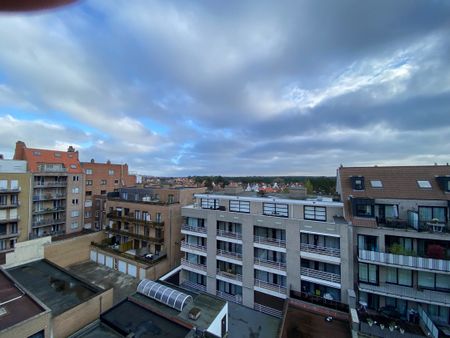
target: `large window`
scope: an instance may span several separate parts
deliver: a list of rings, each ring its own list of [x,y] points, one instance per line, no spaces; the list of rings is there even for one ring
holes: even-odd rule
[[[419,222],[428,222],[436,218],[439,222],[444,223],[446,222],[446,208],[444,207],[430,207],[420,206],[419,209]]]
[[[235,212],[251,213],[250,212],[250,203],[249,201],[231,200],[229,202],[229,210]]]
[[[391,267],[387,267],[386,274],[386,282],[392,284],[396,284],[406,286],[412,286],[412,272],[411,270],[403,269],[399,269]]]
[[[263,214],[265,215],[283,217],[289,217],[288,206],[287,204],[273,203],[263,203]]]
[[[219,200],[215,199],[206,198],[202,198],[201,201],[201,208],[206,209],[218,209],[219,205]]]
[[[376,265],[364,263],[359,263],[359,281],[362,282],[373,284],[378,284],[378,266]]]
[[[326,221],[326,207],[308,206],[304,206],[304,219],[307,220]]]
[[[443,290],[447,291],[450,290],[450,275],[438,274],[430,273],[432,272],[419,271],[418,274],[418,283],[419,287],[427,289],[438,290]]]

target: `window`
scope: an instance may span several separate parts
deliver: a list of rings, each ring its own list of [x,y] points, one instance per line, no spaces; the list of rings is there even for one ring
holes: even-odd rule
[[[93,174],[93,170],[91,169],[86,169],[85,172],[87,175],[92,175]]]
[[[101,190],[101,195],[106,195],[106,190]]]
[[[92,191],[86,191],[86,196],[92,196]]]
[[[33,155],[35,156],[39,156],[42,154],[38,151],[33,151]]]
[[[7,182],[9,181],[5,180],[0,180],[0,189],[5,189],[6,191],[7,187]]]
[[[10,184],[11,189],[17,189],[19,188],[18,181],[19,180],[12,180],[11,179]]]
[[[103,179],[102,179],[100,183],[102,185],[106,185],[107,184],[107,180]]]
[[[229,210],[235,212],[250,213],[250,203],[249,201],[231,200],[229,202]]]
[[[86,185],[88,186],[92,186],[93,182],[92,180],[86,180]]]
[[[359,281],[371,284],[378,284],[378,267],[377,265],[364,263],[359,263]]]
[[[157,212],[159,213],[156,213],[156,221],[157,223],[161,223],[162,221],[161,213]]]
[[[72,199],[72,205],[78,205],[79,202],[78,199]]]
[[[203,199],[202,197],[201,202],[201,207],[204,209],[218,209],[219,205],[219,200],[215,199],[208,199],[210,198]]]
[[[79,181],[79,176],[74,176],[72,177],[73,181]]]
[[[173,194],[169,194],[168,197],[168,203],[170,204],[174,203],[174,195]]]
[[[73,189],[72,187],[72,193],[74,194],[78,194],[79,192],[79,188],[78,187],[74,187]]]
[[[450,275],[438,274],[422,271],[418,271],[418,286],[425,289],[440,290],[446,291],[450,290]]]
[[[77,169],[77,168],[76,164],[72,164],[69,166],[73,169]]]
[[[364,190],[365,188],[364,181],[364,177],[362,176],[352,176],[351,179],[352,185],[352,189],[355,190]]]
[[[307,220],[325,221],[327,220],[326,215],[326,207],[308,206],[304,206],[304,219]]]
[[[447,208],[443,207],[431,207],[419,206],[418,210],[419,212],[419,222],[423,223],[432,221],[433,219],[437,219],[439,223],[446,223],[446,220]]]
[[[428,189],[432,187],[430,182],[427,180],[418,180],[417,183],[420,188],[423,188]]]
[[[109,176],[113,176],[114,174],[114,170],[110,169],[109,168],[108,174]]]
[[[119,180],[114,180],[114,184],[119,184]]]
[[[382,182],[380,181],[382,180],[372,180],[370,181],[371,183],[372,188],[382,188],[383,186]]]
[[[54,153],[54,157],[59,158],[61,157],[61,153]]]
[[[71,225],[71,229],[77,229],[78,227],[78,222],[72,222]]]
[[[289,217],[288,206],[287,204],[273,203],[263,203],[263,214],[265,215],[283,217]]]
[[[79,211],[77,210],[75,210],[71,212],[71,217],[78,217],[79,215]]]
[[[90,211],[85,211],[85,218],[91,218],[92,216],[92,212]]]
[[[351,198],[353,216],[362,217],[367,217],[369,218],[374,217],[374,201],[373,199],[361,198]]]
[[[396,284],[406,286],[412,286],[412,272],[411,270],[403,269],[399,269],[391,267],[387,267],[386,274],[386,282],[392,284]]]

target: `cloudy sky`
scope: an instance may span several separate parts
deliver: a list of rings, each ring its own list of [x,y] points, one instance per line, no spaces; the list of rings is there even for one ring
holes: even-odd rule
[[[28,14],[0,14],[0,152],[11,158],[16,140],[24,140],[29,147],[66,149],[69,144],[79,149],[81,160],[127,162],[133,171],[154,175],[334,175],[338,165],[409,164],[450,163],[450,2],[426,0],[346,1],[327,0],[295,1],[124,1],[84,0],[77,4],[51,11]]]

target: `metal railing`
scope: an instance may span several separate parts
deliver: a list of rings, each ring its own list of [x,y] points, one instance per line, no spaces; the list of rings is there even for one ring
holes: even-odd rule
[[[52,208],[48,208],[39,210],[33,210],[32,213],[35,214],[41,214],[57,212],[65,211],[66,207],[61,206],[61,207]]]
[[[206,253],[207,249],[207,247],[196,244],[187,243],[186,241],[181,241],[181,248],[194,250],[204,252]]]
[[[39,201],[57,199],[65,199],[66,197],[66,195],[64,194],[47,194],[43,195],[34,195],[33,197],[33,201]]]
[[[206,265],[189,261],[184,258],[182,258],[181,261],[181,265],[184,266],[190,267],[192,268],[206,272],[207,270],[207,269]]]
[[[230,279],[238,281],[242,281],[242,275],[236,273],[223,271],[219,269],[217,269],[217,275]]]
[[[261,236],[256,236],[255,234],[254,238],[254,242],[256,243],[269,245],[279,247],[285,248],[286,246],[286,241],[281,239],[265,237]]]
[[[106,230],[108,231],[125,236],[128,236],[146,241],[158,243],[163,243],[164,241],[164,237],[163,233],[161,237],[152,237],[139,234],[127,230],[117,229],[113,227],[114,228],[110,228]]]
[[[217,229],[217,236],[219,236],[232,239],[237,239],[241,240],[242,238],[242,233],[232,232],[227,231],[219,229]]]
[[[21,191],[21,187],[16,187],[18,188],[0,188],[0,193],[19,193]]]
[[[229,258],[239,260],[241,261],[242,259],[242,253],[235,252],[223,250],[222,249],[218,249],[217,251],[217,255],[220,256]]]
[[[132,223],[139,223],[145,225],[157,226],[162,227],[164,226],[164,222],[156,220],[156,221],[147,220],[135,218],[135,217],[134,213],[130,213],[126,215],[120,214],[116,212],[108,212],[106,216],[111,219],[115,219]]]
[[[419,304],[418,309],[419,317],[421,321],[421,324],[423,324],[433,338],[438,338],[439,336],[439,330],[428,315],[427,314]]]
[[[217,296],[226,300],[229,301],[240,304],[242,304],[242,295],[237,294],[233,295],[222,291],[217,290],[216,293]]]
[[[64,219],[60,219],[54,220],[55,219],[43,220],[35,222],[32,223],[32,227],[39,227],[48,226],[52,225],[65,223],[65,217]]]
[[[67,168],[61,167],[57,167],[41,165],[42,166],[38,166],[38,172],[53,173],[65,173],[67,172]]]
[[[304,276],[318,279],[336,283],[340,283],[341,281],[341,276],[338,274],[313,269],[305,267],[301,267],[301,271],[300,272],[301,276]]]
[[[196,283],[189,281],[184,281],[184,282],[180,284],[184,287],[190,288],[196,290],[203,291],[201,292],[206,292],[206,286]]]
[[[254,260],[254,264],[270,268],[286,271],[286,263],[284,262],[268,260],[255,257]]]
[[[18,237],[20,235],[20,231],[16,230],[17,231],[11,232],[12,231],[8,232],[0,233],[0,239],[2,239],[14,237]]]
[[[257,311],[273,316],[278,318],[282,318],[283,314],[284,313],[280,310],[274,309],[268,306],[263,305],[258,303],[254,303],[254,309]]]
[[[258,280],[260,279],[255,279],[254,281],[254,285],[261,288],[277,292],[282,294],[286,294],[287,292],[287,288],[284,286],[277,284],[270,283],[266,281]]]
[[[205,234],[207,233],[207,229],[206,227],[202,227],[192,226],[185,224],[184,223],[181,227],[181,231],[182,230],[199,233]]]
[[[340,257],[340,249],[336,248],[326,247],[316,245],[305,243],[301,243],[300,246],[300,251],[308,252],[323,255],[336,257]]]
[[[388,265],[403,266],[420,269],[429,270],[434,270],[446,272],[450,272],[450,260],[437,259],[421,257],[395,254],[379,252],[375,251],[365,250],[360,249],[358,256],[360,260],[383,263]]]
[[[4,204],[0,204],[0,209],[14,208],[18,208],[20,205],[20,201],[18,201],[14,203]]]
[[[67,181],[51,182],[45,182],[35,181],[34,183],[34,187],[38,188],[41,187],[63,187],[67,186]]]
[[[14,223],[19,221],[20,220],[20,216],[17,215],[17,216],[1,219],[0,218],[0,223]]]

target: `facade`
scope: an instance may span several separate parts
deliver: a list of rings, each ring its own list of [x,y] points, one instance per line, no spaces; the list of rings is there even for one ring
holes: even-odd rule
[[[113,249],[118,254],[114,259],[118,261],[122,258],[135,259],[139,267],[136,272],[136,263],[131,268],[129,272],[130,263],[124,272],[139,278],[157,278],[179,264],[180,260],[180,247],[181,237],[180,230],[182,222],[181,211],[182,206],[192,203],[194,193],[203,192],[205,188],[187,188],[173,189],[157,188],[153,189],[145,188],[119,188],[119,192],[115,192],[107,194],[106,206],[108,223],[107,230],[109,241],[106,245],[109,250]],[[141,269],[145,269],[145,265],[151,265],[160,260],[165,260],[167,264],[151,276],[149,271],[141,273]]]
[[[20,242],[28,239],[29,230],[30,208],[29,210],[30,200],[31,174],[27,173],[25,161],[4,160],[0,160],[0,255],[5,253],[14,249],[16,242]]]
[[[440,328],[448,330],[450,321],[450,229],[449,224],[450,166],[435,166],[339,168],[337,175],[337,189],[343,201],[345,217],[353,229],[353,248],[355,255],[355,280],[359,306],[370,310],[384,312],[409,322],[425,323],[425,330],[435,337]]]
[[[18,141],[15,149],[14,160],[27,160],[27,170],[31,175],[31,193],[32,199],[29,238],[33,238],[51,235],[55,236],[78,232],[82,230],[83,226],[84,179],[77,152],[70,146],[67,152],[51,150],[27,148],[24,142]]]
[[[106,196],[107,193],[116,191],[120,188],[125,187],[131,187],[136,185],[136,175],[129,175],[127,164],[113,164],[109,161],[105,163],[96,163],[94,159],[89,162],[81,162],[85,177],[84,228],[102,229],[102,220],[105,215],[101,212],[104,210],[103,205],[100,205],[101,201],[101,196]]]
[[[181,249],[184,255],[181,264],[180,283],[262,311],[280,316],[284,300],[294,292],[306,296],[315,296],[347,304],[348,290],[352,288],[352,259],[349,255],[351,244],[348,240],[352,236],[346,223],[343,218],[343,204],[329,199],[301,200],[237,196],[196,194],[196,204],[182,208],[184,223],[181,229],[184,239],[181,243]]]

